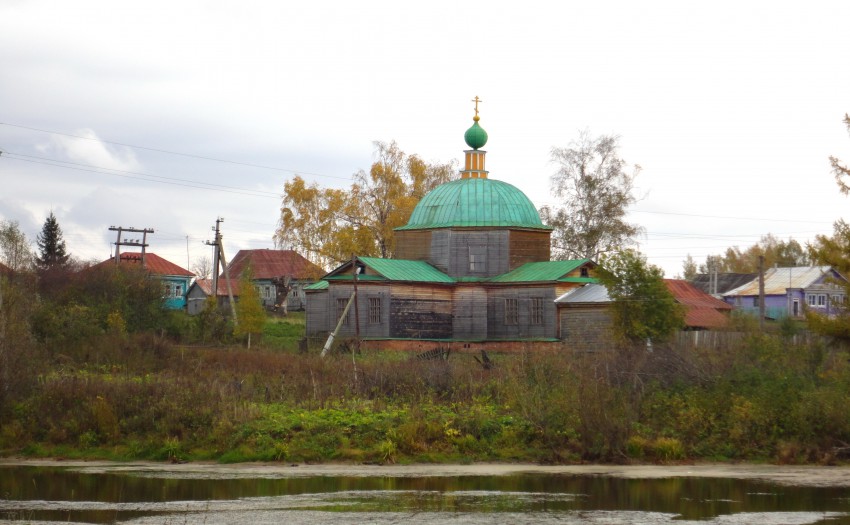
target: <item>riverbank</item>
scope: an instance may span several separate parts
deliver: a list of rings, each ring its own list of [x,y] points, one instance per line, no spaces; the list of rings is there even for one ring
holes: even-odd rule
[[[503,476],[523,474],[555,474],[569,476],[604,476],[631,479],[699,478],[756,480],[792,486],[825,487],[850,487],[850,466],[799,466],[713,463],[684,465],[549,465],[485,463],[462,465],[450,464],[378,465],[338,464],[315,464],[293,465],[274,463],[221,464],[202,462],[185,463],[82,461],[4,458],[0,460],[0,467],[10,466],[57,467],[81,470],[89,473],[100,472],[139,472],[171,478],[222,479],[250,477],[255,478],[277,478],[326,476],[345,477],[446,477],[469,476]]]

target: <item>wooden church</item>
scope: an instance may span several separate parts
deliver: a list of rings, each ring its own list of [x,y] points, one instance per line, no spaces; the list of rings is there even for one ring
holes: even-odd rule
[[[407,224],[396,229],[396,255],[394,259],[358,257],[328,273],[307,289],[306,327],[308,336],[319,337],[334,331],[344,313],[338,337],[360,337],[372,347],[411,349],[433,348],[435,342],[453,348],[514,349],[528,342],[556,344],[561,340],[556,299],[572,289],[594,282],[593,273],[596,264],[590,260],[550,261],[550,227],[543,224],[534,205],[522,191],[510,184],[489,178],[485,166],[487,134],[479,124],[477,104],[473,124],[465,133],[465,162],[459,178],[436,187],[418,202]]]

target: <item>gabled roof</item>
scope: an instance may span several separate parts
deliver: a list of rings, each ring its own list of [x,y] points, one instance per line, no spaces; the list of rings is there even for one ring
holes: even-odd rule
[[[253,249],[255,250],[240,250],[229,263],[228,268],[231,279],[237,280],[250,262],[254,279],[269,279],[287,276],[299,280],[308,280],[320,278],[325,272],[324,270],[293,250]]]
[[[211,296],[213,292],[213,279],[197,279],[190,289],[196,287],[200,288],[206,296]],[[218,283],[218,296],[228,296],[227,281],[228,280],[221,278]],[[239,281],[235,280],[231,280],[231,290],[234,296],[238,296],[240,290]]]
[[[581,259],[579,260],[555,261],[533,262],[527,263],[507,273],[491,278],[488,282],[499,283],[544,282],[560,281],[567,282],[592,282],[593,278],[569,277],[565,276],[575,270],[588,263],[595,265],[590,259]]]
[[[358,257],[357,260],[368,269],[358,276],[358,280],[367,281],[404,281],[411,282],[444,283],[448,284],[455,283],[454,279],[424,261],[374,258],[370,257]],[[329,280],[352,280],[351,261],[339,267],[323,278]]]
[[[152,274],[156,275],[165,276],[194,277],[195,274],[151,252],[144,253],[144,268]],[[125,265],[142,265],[142,254],[139,252],[127,252],[119,254],[120,264]],[[95,265],[91,268],[101,268],[115,263],[115,258],[110,258]]]
[[[685,325],[691,328],[718,328],[725,327],[728,323],[728,319],[724,313],[733,310],[732,306],[702,291],[688,281],[672,279],[664,279],[665,284],[676,301],[685,307]]]
[[[801,289],[824,282],[829,277],[843,280],[847,280],[830,266],[808,266],[800,267],[771,268],[764,272],[764,295],[785,295],[788,289]],[[724,296],[759,296],[759,286],[758,277],[755,280],[723,293]]]
[[[568,291],[555,299],[555,304],[586,304],[590,303],[599,304],[606,304],[611,302],[606,287],[600,284],[591,283]]]

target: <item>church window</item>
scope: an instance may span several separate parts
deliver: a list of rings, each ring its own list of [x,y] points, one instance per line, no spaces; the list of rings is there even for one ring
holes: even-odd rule
[[[349,299],[345,298],[337,298],[337,320],[342,317]],[[342,325],[346,327],[349,323],[350,312],[347,312],[343,321]]]
[[[530,309],[531,325],[543,325],[543,298],[538,297],[534,297],[530,299]]]
[[[382,317],[382,306],[380,297],[369,297],[369,324],[380,324]]]
[[[470,273],[482,273],[486,272],[486,247],[478,245],[469,245],[469,269]]]
[[[505,299],[505,325],[518,325],[518,316],[517,299],[513,298],[508,298],[510,299]]]

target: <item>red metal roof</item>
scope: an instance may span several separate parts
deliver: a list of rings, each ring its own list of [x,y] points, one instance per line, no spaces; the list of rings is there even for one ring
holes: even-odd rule
[[[228,267],[231,279],[237,280],[250,261],[253,272],[253,279],[269,279],[277,277],[289,276],[294,279],[303,280],[317,279],[324,275],[325,271],[296,252],[291,250],[255,249],[257,250],[240,250],[230,263]]]
[[[698,328],[720,328],[727,326],[728,318],[724,313],[733,310],[732,306],[702,291],[686,280],[664,279],[665,284],[676,301],[684,306],[686,310],[685,322],[687,327]]]
[[[146,252],[144,256],[145,263],[144,267],[150,272],[155,275],[182,276],[191,277],[195,274],[151,252]],[[126,252],[120,254],[120,264],[141,264],[141,252]],[[100,267],[116,263],[113,257],[95,265],[95,267]]]

